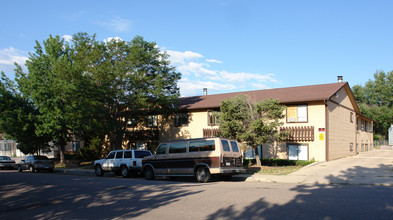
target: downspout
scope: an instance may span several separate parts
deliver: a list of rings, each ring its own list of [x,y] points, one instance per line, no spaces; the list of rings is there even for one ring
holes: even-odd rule
[[[328,111],[329,113],[328,108],[328,100],[324,100],[325,106],[325,128],[326,126],[325,133],[325,161],[329,161],[329,143],[328,139],[329,135],[328,136],[329,130],[329,116]]]

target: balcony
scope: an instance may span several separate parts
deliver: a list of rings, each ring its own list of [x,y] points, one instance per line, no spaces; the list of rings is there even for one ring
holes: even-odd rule
[[[204,138],[209,137],[217,137],[219,136],[221,131],[219,130],[221,129],[213,128],[204,128],[203,131],[203,136]]]
[[[306,141],[310,142],[314,141],[314,126],[299,126],[295,127],[282,127],[280,128],[280,132],[288,132],[288,135],[286,141],[302,142]]]

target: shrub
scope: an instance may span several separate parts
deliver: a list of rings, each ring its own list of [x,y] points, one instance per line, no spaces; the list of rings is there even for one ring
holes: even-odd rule
[[[94,138],[89,141],[88,145],[80,149],[80,154],[83,160],[87,161],[91,161],[97,159],[101,156],[102,152],[102,147],[101,140],[98,138]]]
[[[261,159],[261,164],[265,166],[305,166],[310,164],[314,162],[315,161],[305,161],[295,160],[277,159]]]

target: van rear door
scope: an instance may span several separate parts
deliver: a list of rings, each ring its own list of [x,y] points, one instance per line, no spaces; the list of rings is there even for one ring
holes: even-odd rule
[[[222,153],[220,161],[220,164],[222,168],[231,167],[242,167],[242,159],[241,161],[242,156],[238,145],[236,141],[222,139],[221,141],[222,149]]]

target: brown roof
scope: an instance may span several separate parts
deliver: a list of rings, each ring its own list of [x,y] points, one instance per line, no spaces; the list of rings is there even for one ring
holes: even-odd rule
[[[248,96],[251,100],[253,102],[259,101],[270,98],[277,99],[283,104],[326,100],[332,97],[338,91],[345,86],[350,90],[347,82],[343,82],[337,83],[315,85],[294,87],[271,89],[260,90],[241,92],[218,94],[214,95],[210,95],[187,97],[180,98],[180,107],[185,108],[190,110],[195,109],[199,109],[218,108],[223,100],[232,97],[242,95]],[[351,94],[347,94],[353,97],[353,94],[350,92]]]

